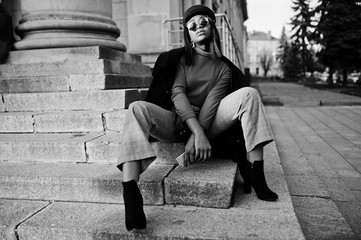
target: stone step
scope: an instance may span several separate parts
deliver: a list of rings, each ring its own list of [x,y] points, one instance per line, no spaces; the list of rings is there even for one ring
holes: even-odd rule
[[[15,199],[65,201],[105,203],[123,203],[122,194],[121,173],[117,168],[115,164],[94,164],[44,163],[26,163],[2,162],[0,166],[2,170],[0,174],[0,198]],[[203,206],[203,207],[226,208],[230,207],[234,184],[237,165],[230,160],[220,159],[212,159],[207,162],[194,164],[189,168],[191,174],[187,175],[187,183],[181,183],[174,180],[180,176],[177,172],[178,167],[174,158],[166,164],[156,160],[141,176],[139,184],[144,200],[145,204],[152,205],[174,204]],[[190,190],[190,183],[194,190],[186,194],[186,198],[182,198],[185,192],[173,190],[189,185],[186,189]]]
[[[89,239],[208,239],[305,239],[297,219],[274,142],[265,147],[265,154],[267,158],[265,169],[266,177],[269,185],[279,196],[279,200],[275,202],[260,201],[254,192],[247,194],[243,193],[241,180],[237,177],[231,208],[214,208],[190,206],[167,204],[162,206],[146,205],[144,209],[147,217],[147,230],[128,232],[125,227],[124,218],[124,206],[119,204],[70,201],[60,201],[26,200],[19,198],[14,193],[12,198],[0,199],[0,204],[4,212],[0,221],[0,235],[9,238],[15,235],[20,239],[57,239],[61,238],[70,240]],[[111,176],[113,171],[117,179],[109,189],[114,189],[115,193],[109,191],[103,183],[96,189],[94,180],[89,186],[90,190],[99,192],[92,195],[106,200],[112,193],[118,202],[122,201],[121,192],[116,187],[120,180],[119,172],[112,165],[105,169]],[[194,182],[194,177],[206,179],[206,178],[215,174],[201,170],[207,167],[200,165],[199,174],[189,174],[189,182]],[[44,185],[53,180],[53,192],[67,190],[54,179],[48,178]],[[222,182],[232,177],[220,171],[216,181]],[[163,178],[165,183],[179,169],[176,168]],[[17,171],[12,175],[20,182],[25,182],[26,178],[17,177],[22,171]],[[74,178],[73,182],[83,186],[88,182]],[[26,183],[39,184],[41,179],[34,178]],[[36,193],[36,189],[44,193],[48,191],[37,186],[32,193]],[[10,177],[5,178],[6,188],[9,188]],[[187,168],[179,170],[183,173],[188,169],[194,173],[196,169]],[[150,176],[142,176],[141,182],[152,177],[152,172]],[[86,192],[74,192],[77,196]],[[209,167],[211,171],[218,172],[213,167]],[[208,187],[212,187],[213,182],[209,181]],[[229,167],[221,165],[221,170]],[[219,167],[218,163],[211,166]],[[5,185],[0,182],[0,188]],[[90,175],[85,172],[86,178]],[[20,197],[23,192],[17,193]],[[20,188],[15,186],[16,191]],[[8,189],[7,194],[12,191]],[[107,179],[104,174],[103,179]],[[209,180],[214,180],[211,176]],[[39,167],[34,170],[42,169]]]
[[[61,62],[69,60],[99,59],[105,59],[131,63],[141,63],[141,57],[139,56],[116,50],[104,47],[96,46],[90,46],[88,47],[59,48],[45,49],[26,50],[16,51],[10,51],[7,59],[6,60],[5,64],[24,64],[29,63],[52,62]]]
[[[4,216],[6,221],[15,222],[18,239],[60,239],[75,240],[84,239],[88,240],[93,239],[103,240],[118,239],[134,239],[141,240],[160,239],[173,240],[188,239],[207,240],[211,239],[215,240],[225,239],[229,240],[250,239],[281,239],[304,240],[305,238],[295,216],[290,211],[286,211],[281,207],[272,207],[272,205],[265,207],[260,204],[251,207],[223,209],[205,208],[198,208],[190,206],[144,206],[147,219],[147,229],[143,230],[127,231],[125,227],[125,211],[123,205],[86,203],[26,201],[17,201],[3,200],[2,203],[9,214]],[[14,226],[8,226],[8,236],[14,233]],[[251,200],[260,203],[256,198]]]
[[[0,161],[17,162],[43,162],[47,163],[51,162],[84,163],[117,163],[122,134],[117,132],[108,132],[106,133],[96,133],[56,134],[0,134]],[[164,143],[154,142],[152,145],[158,157],[164,162],[168,159],[172,159],[179,155],[184,151],[184,147],[183,143],[168,144]]]
[[[0,95],[2,99],[0,102],[0,112],[38,111],[61,110],[87,110],[110,109],[122,109],[127,108],[130,103],[139,99],[139,91],[136,89],[122,89],[120,90],[100,90],[76,92],[60,92],[38,93],[22,93],[4,94]]]
[[[141,64],[135,63],[128,63],[112,60],[96,59],[92,59],[76,60],[70,59],[72,60],[68,60],[60,62],[40,62],[36,63],[14,64],[4,64],[0,65],[0,78],[18,77],[41,76],[75,75],[92,74],[115,74],[137,76],[151,75],[151,69],[147,66]]]
[[[123,128],[124,120],[127,110],[93,110],[91,111],[61,111],[39,112],[6,112],[0,113],[0,133],[68,133],[91,132],[116,131],[121,132]]]
[[[43,92],[56,92],[79,91],[99,90],[133,88],[145,88],[149,87],[152,80],[152,77],[148,75],[142,76],[121,75],[113,74],[87,74],[83,75],[70,75],[48,76],[37,76],[15,77],[4,77],[0,78],[0,93],[20,93]]]

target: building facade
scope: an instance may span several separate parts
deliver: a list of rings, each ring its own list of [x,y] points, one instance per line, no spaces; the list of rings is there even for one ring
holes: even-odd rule
[[[211,8],[214,12],[227,15],[238,50],[241,54],[242,67],[245,67],[246,49],[246,32],[243,23],[248,18],[246,0],[103,0],[6,0],[0,0],[4,6],[11,14],[13,18],[13,24],[20,32],[24,31],[24,24],[27,20],[27,25],[38,16],[43,20],[38,22],[31,34],[23,34],[27,39],[16,36],[19,42],[16,46],[20,49],[35,49],[41,46],[35,46],[30,39],[44,39],[39,45],[51,47],[69,47],[73,43],[77,42],[75,46],[81,46],[80,40],[87,46],[92,42],[125,51],[142,56],[142,62],[152,64],[160,53],[168,49],[165,28],[165,20],[174,18],[181,17],[187,8],[196,4],[202,4]],[[80,22],[73,21],[68,28],[63,28],[61,32],[58,30],[59,24],[54,24],[55,31],[50,31],[52,22],[73,19],[84,18],[83,26],[78,26]],[[40,34],[47,26],[49,31]],[[68,44],[63,44],[63,41],[67,38]],[[98,29],[98,33],[94,34],[93,29]],[[113,41],[114,36],[119,44]],[[115,25],[120,31],[113,29]],[[77,27],[80,31],[73,31]],[[96,16],[95,21],[91,16]],[[49,37],[54,40],[49,42]]]
[[[262,59],[267,59],[270,63],[270,67],[268,72],[267,77],[281,76],[281,72],[278,60],[276,58],[278,51],[279,43],[279,39],[272,36],[270,32],[266,33],[258,31],[248,32],[247,51],[247,66],[249,69],[252,76],[260,77],[264,77],[264,68],[261,63]]]

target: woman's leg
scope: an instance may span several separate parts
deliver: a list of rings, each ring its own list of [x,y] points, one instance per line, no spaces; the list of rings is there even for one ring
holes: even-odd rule
[[[127,115],[125,119],[118,161],[118,167],[123,171],[123,180],[125,181],[134,179],[135,180],[139,180],[139,176],[149,165],[156,157],[155,153],[149,141],[149,137],[151,136],[163,142],[175,142],[181,140],[173,133],[175,132],[174,127],[175,116],[173,112],[164,109],[154,104],[142,101],[138,101],[132,103],[129,107]]]
[[[133,180],[135,180],[137,183],[139,180],[141,166],[141,162],[139,161],[129,161],[131,162],[127,162],[123,163],[122,170],[122,174],[123,182],[127,182]]]
[[[263,145],[260,145],[260,144],[255,147],[249,152],[247,154],[248,162],[249,160],[252,164],[255,161],[263,160]]]
[[[167,142],[173,142],[178,140],[174,134],[174,121],[175,117],[173,113],[148,102],[139,101],[132,103],[129,107],[128,112],[125,120],[119,156],[118,167],[123,172],[123,194],[125,209],[125,217],[126,227],[128,230],[137,229],[142,229],[146,228],[146,219],[143,208],[143,201],[141,193],[137,184],[140,175],[156,157],[154,152],[149,142],[149,135],[159,140]]]
[[[215,137],[232,126],[235,122],[240,121],[241,123],[247,152],[253,154],[253,150],[257,154],[262,150],[254,148],[263,146],[273,141],[273,136],[268,121],[266,113],[258,92],[256,89],[249,87],[244,87],[226,96],[220,103],[216,114],[211,126],[209,134],[211,138]]]
[[[225,97],[220,104],[210,130],[210,136],[214,137],[232,126],[236,121],[240,121],[242,126],[248,158],[248,161],[240,160],[242,164],[238,164],[241,172],[243,172],[243,175],[245,187],[244,189],[245,193],[251,192],[251,185],[254,188],[259,199],[269,201],[273,201],[278,198],[277,194],[271,191],[267,185],[264,174],[263,147],[267,144],[274,140],[267,118],[265,110],[257,90],[249,87],[245,87],[238,90]]]

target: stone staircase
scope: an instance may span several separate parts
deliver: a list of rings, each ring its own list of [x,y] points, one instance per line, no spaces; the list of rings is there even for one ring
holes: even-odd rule
[[[55,49],[33,50],[11,52],[6,64],[0,66],[0,198],[7,199],[38,200],[99,203],[122,203],[121,173],[116,167],[117,158],[126,110],[131,102],[143,98],[151,81],[151,69],[141,64],[139,57],[122,52],[101,47],[83,47]],[[236,173],[236,165],[230,161],[214,159],[206,163],[195,164],[185,170],[178,167],[174,158],[184,151],[184,145],[180,143],[168,144],[156,142],[152,143],[158,158],[141,177],[140,185],[146,205],[176,204],[218,208],[230,208]]]

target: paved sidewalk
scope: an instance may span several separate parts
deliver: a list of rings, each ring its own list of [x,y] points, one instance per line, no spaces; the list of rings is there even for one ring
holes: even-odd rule
[[[298,84],[284,83],[259,83],[257,87],[260,91],[266,104],[275,105],[282,105],[286,107],[267,106],[267,111],[275,136],[277,148],[288,185],[296,214],[306,239],[361,239],[361,112],[361,107],[352,105],[360,105],[361,98],[306,88]],[[318,105],[321,100],[324,106]]]
[[[360,97],[337,93],[325,90],[320,90],[304,87],[303,85],[291,83],[263,82],[259,83],[255,83],[261,93],[265,104],[272,105],[279,105],[291,107],[299,107],[324,106],[361,105],[361,99]]]

